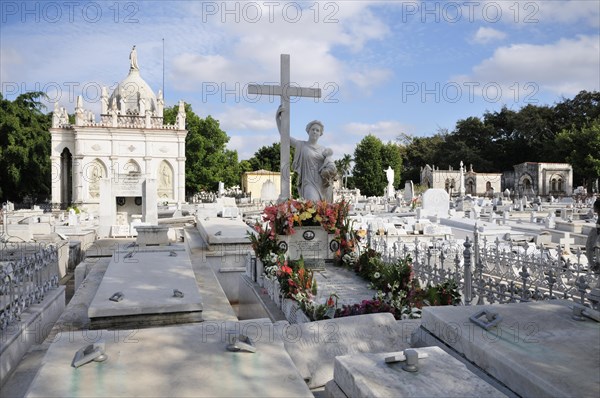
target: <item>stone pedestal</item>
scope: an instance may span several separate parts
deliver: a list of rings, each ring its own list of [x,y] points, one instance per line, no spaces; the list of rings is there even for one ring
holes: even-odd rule
[[[150,225],[139,225],[135,227],[137,234],[136,242],[138,246],[167,245],[169,244],[168,232],[169,228],[168,226]]]

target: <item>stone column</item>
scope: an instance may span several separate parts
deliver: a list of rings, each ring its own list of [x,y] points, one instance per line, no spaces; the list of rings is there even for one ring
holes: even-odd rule
[[[177,203],[181,203],[185,202],[185,157],[177,157],[177,174],[178,172],[177,181],[177,191],[175,194],[177,195],[176,199]]]
[[[176,198],[177,203],[185,202],[185,158],[185,139],[187,132],[186,130],[182,133],[178,133],[178,146],[177,169],[177,184],[175,189],[178,190],[174,194]]]
[[[112,181],[110,177],[100,179],[99,184],[100,193],[99,216],[99,227],[98,234],[100,238],[109,237],[112,225],[116,224],[116,207],[115,198],[112,193]]]
[[[83,156],[81,153],[81,145],[78,138],[77,133],[74,136],[75,141],[73,159],[73,203],[78,204],[82,203],[83,199],[83,183],[82,179],[83,161]]]
[[[61,196],[61,182],[62,178],[61,173],[61,160],[60,156],[51,156],[51,188],[52,204],[60,204],[62,199]]]
[[[158,225],[158,214],[157,207],[158,203],[157,182],[156,178],[148,178],[148,176],[142,185],[142,192],[143,198],[142,203],[143,221],[148,223],[151,225]]]

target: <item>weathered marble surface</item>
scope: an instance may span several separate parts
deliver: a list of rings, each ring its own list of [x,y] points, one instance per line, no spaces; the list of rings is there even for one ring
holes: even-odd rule
[[[465,366],[438,347],[428,347],[416,349],[419,353],[426,353],[430,357],[419,360],[418,372],[408,372],[402,369],[403,362],[385,363],[385,358],[395,353],[363,354],[340,356],[335,359],[334,380],[337,385],[348,397],[504,397],[506,396],[468,370]]]
[[[285,346],[296,366],[310,388],[322,387],[333,378],[333,372],[334,360],[336,356],[368,352],[387,352],[393,350],[397,351],[410,347],[408,341],[413,330],[418,329],[419,321],[407,321],[399,322],[389,313],[363,315],[308,323],[287,325],[279,331],[283,338]]]
[[[169,246],[160,250],[153,248],[147,251],[142,251],[135,247],[125,250],[121,249],[115,253],[87,313],[94,324],[94,318],[99,318],[149,314],[161,314],[181,312],[197,312],[202,311],[202,302],[189,257],[182,246]],[[116,292],[124,293],[124,299],[118,303],[108,300]],[[177,289],[185,293],[183,298],[173,297],[173,289]],[[127,258],[128,253],[134,253],[131,257]]]
[[[422,327],[507,386],[516,393],[522,396],[562,396],[595,397],[600,396],[600,323],[589,320],[579,322],[572,319],[571,302],[560,300],[532,303],[520,303],[489,306],[454,307],[425,307],[423,311]],[[487,332],[469,321],[468,317],[483,309],[490,309],[499,313],[504,318],[501,323]]]
[[[78,331],[57,336],[44,358],[42,367],[28,392],[27,397],[81,397],[85,396],[124,397],[291,397],[309,397],[313,396],[287,354],[280,338],[274,332],[273,325],[267,318],[249,321],[237,322],[209,321],[197,324],[136,330],[117,330]],[[105,339],[108,358],[105,362],[88,364],[76,369],[70,366],[73,355],[81,347],[99,339]],[[243,332],[252,337],[257,349],[256,353],[226,351],[226,331]]]

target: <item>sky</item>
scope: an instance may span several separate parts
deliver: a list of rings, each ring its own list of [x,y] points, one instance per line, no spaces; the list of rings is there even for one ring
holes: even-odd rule
[[[0,2],[0,82],[2,95],[10,100],[27,91],[44,91],[50,99],[49,112],[56,101],[73,113],[76,95],[83,95],[85,108],[100,113],[100,88],[105,85],[110,92],[128,74],[130,49],[136,44],[140,74],[156,92],[164,86],[166,106],[185,100],[200,117],[213,116],[230,138],[228,148],[238,151],[239,160],[251,158],[258,148],[280,141],[274,118],[280,98],[247,94],[248,83],[279,84],[281,54],[291,55],[291,85],[322,89],[322,98],[291,98],[291,136],[306,140],[305,125],[318,118],[326,125],[320,144],[333,148],[335,159],[354,152],[355,146],[369,133],[386,142],[395,141],[399,135],[430,136],[443,129],[453,130],[458,120],[500,110],[504,106],[516,111],[527,104],[550,105],[583,91],[600,91],[600,0],[565,1],[551,0],[537,1],[297,1],[5,1]]]

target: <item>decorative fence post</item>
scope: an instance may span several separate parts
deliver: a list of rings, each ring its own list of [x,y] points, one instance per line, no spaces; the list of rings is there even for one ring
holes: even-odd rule
[[[472,283],[471,260],[471,251],[470,249],[472,245],[467,236],[465,243],[463,244],[465,248],[463,252],[464,260],[464,304],[468,306],[471,304],[472,298]]]

